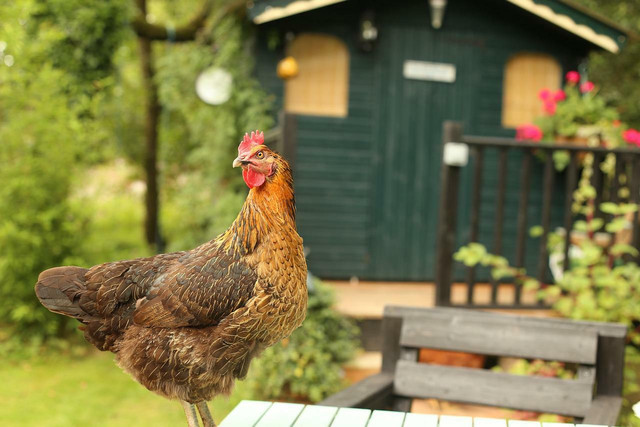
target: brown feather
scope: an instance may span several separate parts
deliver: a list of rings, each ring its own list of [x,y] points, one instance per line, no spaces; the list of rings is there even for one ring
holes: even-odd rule
[[[239,215],[227,231],[217,238],[192,250],[98,265],[88,270],[77,267],[60,267],[42,272],[36,287],[36,293],[41,302],[52,311],[76,318],[83,323],[84,337],[98,348],[116,353],[119,365],[150,390],[165,396],[193,402],[208,400],[217,394],[230,392],[235,378],[246,376],[251,359],[265,348],[288,336],[304,319],[307,301],[306,268],[301,239],[296,230],[294,194],[290,168],[284,159],[261,145],[261,150],[274,158],[275,172],[262,186],[251,189]]]

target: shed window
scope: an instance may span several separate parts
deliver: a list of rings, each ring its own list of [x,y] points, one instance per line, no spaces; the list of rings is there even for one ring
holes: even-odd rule
[[[290,45],[288,54],[296,59],[300,68],[297,77],[287,80],[285,86],[285,110],[289,112],[310,115],[346,117],[348,109],[349,53],[344,43],[335,37],[317,34],[300,34]]]
[[[529,123],[542,114],[542,104],[538,97],[540,90],[544,89],[557,90],[561,84],[561,68],[559,64],[553,57],[543,54],[523,53],[516,55],[509,60],[505,67],[503,86],[502,125],[506,127],[516,127],[525,123]]]

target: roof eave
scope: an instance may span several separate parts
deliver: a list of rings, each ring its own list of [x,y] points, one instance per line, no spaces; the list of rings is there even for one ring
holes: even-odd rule
[[[557,13],[550,7],[532,0],[507,0],[508,2],[525,10],[565,30],[601,48],[613,53],[618,53],[624,41],[617,40],[610,35],[599,33],[589,26],[582,24],[576,23],[571,17],[564,14]],[[561,2],[581,13],[587,15],[591,18],[598,21],[614,30],[626,39],[627,32],[622,30],[617,26],[613,26],[608,22],[600,17],[591,13],[587,13],[582,9],[575,8],[572,3],[562,0],[555,0]]]
[[[299,14],[308,11],[346,1],[347,0],[296,0],[288,3],[282,6],[266,6],[257,10],[250,10],[250,17],[255,24],[261,24],[290,16]],[[255,5],[253,9],[258,9]]]

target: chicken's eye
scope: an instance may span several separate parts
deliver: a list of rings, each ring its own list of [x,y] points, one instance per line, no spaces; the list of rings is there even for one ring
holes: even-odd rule
[[[263,159],[264,157],[264,152],[260,151],[258,151],[255,155],[257,159]]]

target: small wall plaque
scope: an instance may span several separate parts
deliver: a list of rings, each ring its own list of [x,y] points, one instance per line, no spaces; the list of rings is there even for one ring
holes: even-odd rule
[[[446,165],[460,167],[466,166],[468,164],[469,152],[469,148],[467,144],[461,143],[451,142],[447,142],[444,146],[443,156],[443,160]]]
[[[403,76],[408,79],[445,82],[452,83],[456,81],[456,66],[453,64],[429,62],[425,61],[405,60],[403,68]]]

